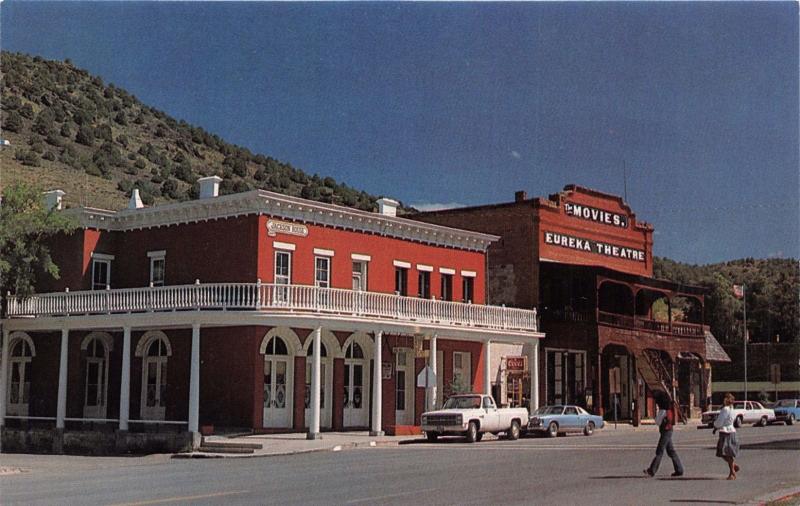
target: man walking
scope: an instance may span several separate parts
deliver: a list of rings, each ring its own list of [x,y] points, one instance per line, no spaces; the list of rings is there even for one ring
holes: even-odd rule
[[[656,454],[649,467],[643,472],[651,477],[655,475],[658,469],[665,450],[668,456],[672,459],[674,470],[671,476],[676,477],[682,476],[684,471],[682,464],[678,455],[674,448],[672,440],[673,428],[675,421],[675,416],[672,402],[664,392],[657,392],[656,402],[659,408],[655,421],[656,424],[659,428],[660,436],[656,450]]]

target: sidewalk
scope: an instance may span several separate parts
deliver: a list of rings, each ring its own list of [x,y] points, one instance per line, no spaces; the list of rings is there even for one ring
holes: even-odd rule
[[[249,446],[255,444],[263,447],[254,449],[253,453],[240,454],[205,451],[173,454],[173,458],[246,458],[285,455],[322,451],[339,451],[343,449],[361,447],[390,446],[396,446],[402,443],[422,439],[420,435],[404,436],[370,436],[368,432],[323,432],[318,439],[308,440],[305,433],[273,434],[250,435],[230,437],[222,436],[208,436],[204,438],[204,443],[223,443],[227,444]]]

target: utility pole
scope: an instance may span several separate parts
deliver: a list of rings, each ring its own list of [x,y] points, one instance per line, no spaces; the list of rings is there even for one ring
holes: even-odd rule
[[[746,308],[746,285],[742,283],[743,303],[743,312],[744,332],[743,330],[744,338],[743,336],[744,344],[744,400],[748,400],[748,384],[747,361],[747,347],[749,338],[748,333],[747,327]]]

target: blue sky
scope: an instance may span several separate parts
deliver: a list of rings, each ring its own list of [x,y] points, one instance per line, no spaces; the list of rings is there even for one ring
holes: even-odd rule
[[[627,166],[627,200],[639,218],[655,224],[655,254],[691,263],[706,263],[746,257],[800,257],[800,181],[798,165],[798,5],[793,2],[749,3],[275,3],[10,2],[0,6],[0,40],[3,49],[65,59],[133,93],[144,102],[255,151],[273,156],[308,172],[333,177],[352,186],[418,206],[493,203],[511,200],[516,189],[543,197],[573,183],[623,195],[623,166]]]

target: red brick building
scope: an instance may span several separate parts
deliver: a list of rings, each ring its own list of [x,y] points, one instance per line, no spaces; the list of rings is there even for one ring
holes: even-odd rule
[[[539,398],[545,403],[576,403],[612,417],[616,406],[617,417],[635,419],[653,414],[653,392],[660,389],[675,397],[687,413],[697,414],[710,396],[710,363],[728,359],[704,323],[704,291],[697,287],[680,285],[652,278],[653,226],[639,220],[622,198],[571,184],[558,194],[529,200],[524,192],[518,192],[514,202],[415,214],[417,220],[500,235],[501,239],[489,246],[488,286],[490,303],[525,308],[538,308],[545,337],[539,359],[541,374]]]
[[[383,198],[377,214],[260,191],[217,197],[218,177],[202,179],[200,200],[143,208],[134,196],[129,209],[117,212],[86,208],[65,210],[81,224],[74,234],[56,239],[51,248],[62,278],[39,287],[37,296],[24,300],[9,298],[9,316],[3,323],[0,421],[4,426],[5,449],[34,433],[58,450],[87,428],[107,446],[137,447],[136,434],[164,435],[163,446],[181,446],[170,433],[195,440],[200,427],[233,427],[251,430],[306,431],[314,438],[321,430],[370,429],[374,432],[418,425],[421,411],[437,404],[454,389],[483,391],[493,378],[491,348],[511,344],[535,357],[540,337],[535,311],[486,306],[486,251],[495,236],[396,217],[397,203]],[[418,388],[416,379],[426,365],[435,372],[436,384]]]

